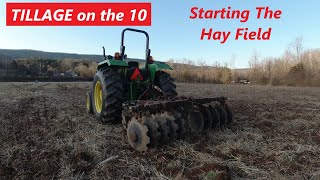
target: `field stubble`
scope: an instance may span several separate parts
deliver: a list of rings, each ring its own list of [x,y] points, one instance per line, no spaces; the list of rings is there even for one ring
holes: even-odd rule
[[[188,134],[184,140],[178,140],[163,148],[151,149],[145,153],[140,153],[131,148],[127,142],[125,133],[120,125],[101,125],[85,113],[84,104],[85,92],[91,88],[90,83],[0,83],[0,141],[2,145],[0,152],[0,179],[12,178],[19,179],[47,179],[51,178],[76,179],[200,179],[320,179],[320,88],[300,88],[257,86],[227,85],[193,84],[178,84],[178,91],[180,95],[193,96],[218,96],[223,95],[229,97],[229,103],[234,112],[235,123],[226,129],[202,134]],[[101,163],[108,158],[107,162]]]

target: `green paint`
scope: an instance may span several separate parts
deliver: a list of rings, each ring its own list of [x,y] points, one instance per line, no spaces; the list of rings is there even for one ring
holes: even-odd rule
[[[142,94],[144,91],[145,90],[149,87],[150,83],[149,81],[133,81],[126,84],[129,86],[129,90],[126,96],[126,99],[129,100],[138,100],[138,99]]]
[[[150,83],[154,81],[156,74],[157,71],[164,70],[172,70],[172,66],[171,68],[168,64],[162,63],[153,63],[155,64],[150,64],[148,65],[148,69],[150,72],[150,79],[146,79],[143,81],[139,80],[139,76],[136,81],[132,81],[125,84],[123,85],[128,86],[128,90],[126,96],[126,100],[137,100],[142,94],[150,85]],[[125,78],[127,77],[127,72],[128,64],[126,61],[120,60],[109,59],[103,61],[98,64],[98,69],[102,68],[103,67],[111,67],[116,68],[121,75]],[[152,99],[156,99],[156,97],[152,96],[148,98]],[[145,68],[140,68],[143,69]]]
[[[120,67],[128,67],[128,65],[126,61],[119,60],[109,59],[107,60],[105,60],[101,62],[98,64],[98,68],[104,66],[108,66],[113,67],[111,66]]]
[[[157,71],[162,70],[173,70],[173,69],[170,65],[163,63],[155,63],[153,64],[149,64],[148,67],[150,71],[151,79],[153,81],[155,77]]]

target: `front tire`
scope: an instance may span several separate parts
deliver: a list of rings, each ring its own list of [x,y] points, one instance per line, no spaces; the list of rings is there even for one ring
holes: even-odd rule
[[[121,118],[122,105],[123,99],[123,95],[124,93],[122,80],[121,75],[117,70],[108,68],[104,68],[97,71],[97,72],[94,78],[93,85],[92,101],[94,114],[97,120],[103,124],[111,122],[120,122]]]
[[[86,95],[86,112],[90,115],[94,114],[93,113],[92,100],[92,92],[87,92]]]

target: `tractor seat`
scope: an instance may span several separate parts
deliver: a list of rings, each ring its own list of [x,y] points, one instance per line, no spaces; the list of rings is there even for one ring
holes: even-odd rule
[[[138,68],[139,67],[139,63],[135,61],[129,61],[128,64],[129,67],[132,68]]]

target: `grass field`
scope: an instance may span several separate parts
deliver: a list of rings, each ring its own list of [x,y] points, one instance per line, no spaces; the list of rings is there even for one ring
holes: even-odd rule
[[[195,96],[217,96],[224,95],[230,98],[229,102],[234,112],[235,122],[225,130],[212,132],[204,134],[188,134],[184,140],[176,141],[160,149],[151,149],[145,153],[140,153],[131,148],[127,142],[126,135],[121,125],[100,125],[91,117],[85,113],[84,100],[85,93],[90,87],[91,83],[0,83],[0,179],[93,179],[231,179],[320,179],[320,88],[304,88],[228,85],[190,84],[178,84],[178,91],[180,95]],[[99,163],[110,157],[114,159],[105,163]]]

